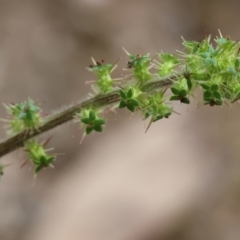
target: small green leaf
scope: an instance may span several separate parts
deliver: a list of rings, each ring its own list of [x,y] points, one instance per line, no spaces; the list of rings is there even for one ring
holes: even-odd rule
[[[120,94],[123,100],[124,98],[124,100],[127,99],[127,97],[126,93],[122,90],[120,90]]]
[[[102,131],[102,126],[98,125],[96,126],[94,126],[94,130],[98,132],[102,132],[103,130]]]
[[[213,91],[213,95],[217,100],[221,100],[222,98],[222,96],[220,92],[218,91]]]
[[[208,84],[202,83],[203,84],[199,84],[201,85],[203,89],[208,90],[210,90],[210,86]]]
[[[133,94],[133,92],[132,88],[130,88],[127,93],[127,96],[129,99],[132,98]]]
[[[209,48],[209,52],[210,54],[214,53],[214,49],[210,44]]]
[[[223,97],[227,99],[231,99],[232,95],[230,91],[226,91],[223,93]]]
[[[169,100],[172,101],[179,100],[179,96],[171,96]]]
[[[206,53],[201,53],[200,56],[204,58],[209,58],[210,57],[210,53],[208,52],[204,52]]]
[[[125,100],[122,100],[119,104],[119,108],[123,108],[126,107],[126,103]]]
[[[161,115],[158,115],[153,118],[153,122],[155,122],[163,118],[165,116]]]
[[[134,99],[130,99],[129,102],[129,104],[135,107],[139,106],[139,102],[138,101]]]
[[[174,95],[179,95],[179,89],[175,87],[171,87],[171,90]]]
[[[81,121],[82,122],[85,124],[88,124],[92,121],[88,118],[82,118]]]
[[[212,106],[216,105],[214,104],[216,103],[211,101],[208,101],[204,102],[204,105],[208,105],[208,104]]]
[[[145,114],[145,119],[147,119],[150,115],[149,111],[148,113],[147,111]]]
[[[215,102],[215,105],[222,105],[223,103],[222,99],[221,101],[219,100]]]
[[[89,119],[90,121],[94,121],[96,118],[96,114],[92,111],[90,111],[89,114]]]
[[[205,91],[204,94],[204,99],[211,99],[212,97],[212,92],[210,91]]]
[[[190,100],[188,98],[184,98],[180,100],[182,101],[181,102],[186,104],[190,104]]]
[[[235,62],[235,68],[239,68],[240,64],[240,60],[238,59],[236,59]]]
[[[87,135],[91,133],[93,129],[93,128],[88,126],[86,129],[86,133]]]
[[[26,117],[26,113],[25,112],[21,112],[18,116],[19,119],[24,119]]]
[[[187,91],[185,89],[181,89],[179,95],[182,97],[186,97],[187,95]]]
[[[231,102],[233,103],[234,102],[240,99],[240,93],[238,93],[233,99]]]
[[[130,105],[127,105],[128,110],[131,110],[129,111],[134,112],[134,106]]]
[[[44,167],[40,165],[35,168],[35,173],[37,173]]]
[[[228,41],[224,38],[219,38],[215,40],[219,45],[224,44]]]
[[[192,88],[192,82],[190,78],[187,78],[187,85],[189,90],[193,89]]]
[[[211,89],[217,91],[219,89],[219,85],[217,84],[212,84],[211,87]]]
[[[166,118],[168,118],[172,113],[173,112],[168,112],[163,116]]]
[[[94,121],[95,126],[96,125],[100,125],[98,126],[105,124],[105,120],[103,119],[98,119]]]

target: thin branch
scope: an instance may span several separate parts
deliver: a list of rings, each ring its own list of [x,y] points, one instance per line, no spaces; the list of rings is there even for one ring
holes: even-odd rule
[[[82,102],[70,106],[65,110],[61,112],[48,117],[42,125],[36,129],[29,131],[24,131],[0,143],[0,157],[1,157],[9,153],[14,151],[19,148],[24,146],[24,142],[38,135],[40,135],[56,127],[73,119],[76,113],[80,112],[82,108],[90,107],[90,106],[98,108],[119,102],[121,98],[118,90],[106,94],[97,96]],[[175,76],[171,76],[165,79],[157,80],[146,84],[140,89],[144,92],[148,92],[155,91],[164,87],[170,86],[174,81],[176,81],[180,74]]]

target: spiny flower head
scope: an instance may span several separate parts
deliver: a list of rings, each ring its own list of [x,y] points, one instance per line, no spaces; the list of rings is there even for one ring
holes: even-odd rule
[[[138,107],[140,106],[140,102],[139,101],[142,94],[138,87],[129,87],[125,90],[126,89],[121,89],[120,91],[120,95],[122,99],[121,100],[119,104],[119,108],[125,108],[125,107],[132,112],[134,112],[136,107]]]
[[[240,49],[240,42],[231,40],[229,37],[223,38],[220,32],[220,37],[215,38],[215,43],[212,43],[210,35],[201,42],[187,41],[184,40],[183,45],[187,48],[187,53],[181,53],[186,60],[186,64],[185,68],[191,73],[191,78],[194,85],[200,85],[203,89],[203,98],[204,104],[208,104],[211,106],[218,105],[222,105],[225,99],[229,99],[232,103],[238,100],[240,96],[239,92],[240,76],[240,59],[239,55]]]
[[[148,96],[148,103],[143,109],[144,118],[147,119],[150,115],[152,118],[152,122],[154,122],[163,118],[168,118],[172,113],[173,112],[172,107],[165,103],[164,94],[163,92],[157,92]]]
[[[30,130],[38,128],[41,123],[41,119],[40,115],[41,109],[36,105],[35,104],[33,100],[29,99],[28,100],[22,103],[16,104],[5,105],[6,108],[8,113],[12,118],[12,119],[8,121],[8,126],[10,135],[17,133],[18,133],[24,130]]]
[[[178,100],[183,103],[188,104],[190,103],[189,96],[192,89],[192,83],[189,75],[187,78],[183,77],[179,79],[179,80],[175,82],[171,88],[171,91],[173,95],[170,98],[170,100]]]
[[[96,85],[93,85],[93,88],[96,93],[105,93],[109,92],[114,89],[113,88],[114,79],[112,79],[111,74],[111,72],[118,66],[111,64],[105,64],[103,60],[99,61],[95,61],[92,57],[93,65],[90,65],[87,69],[93,72],[97,75]]]
[[[25,143],[25,151],[28,152],[28,156],[30,161],[32,162],[35,167],[35,173],[37,173],[44,168],[51,166],[52,162],[56,159],[56,156],[47,154],[47,151],[52,149],[45,150],[45,148],[46,142],[41,144],[34,140],[31,140]]]
[[[80,113],[76,114],[76,117],[80,119],[81,123],[85,125],[85,128],[86,126],[85,132],[87,135],[90,134],[93,130],[97,132],[102,132],[103,130],[102,128],[105,123],[105,119],[101,118],[99,115],[99,111],[92,109],[88,108],[90,109],[82,109]]]
[[[158,68],[158,75],[161,77],[166,77],[174,73],[175,68],[180,64],[178,57],[172,54],[162,53],[158,54],[158,56],[161,62],[160,64],[158,61],[154,61],[157,63],[155,67],[157,70]]]
[[[133,75],[136,79],[138,84],[141,86],[146,83],[146,82],[152,78],[152,75],[150,71],[149,71],[152,66],[150,64],[152,60],[149,56],[149,54],[142,55],[142,56],[138,54],[136,55],[128,53],[125,49],[124,50],[130,59],[130,61],[128,61],[127,66],[130,69],[132,69]]]

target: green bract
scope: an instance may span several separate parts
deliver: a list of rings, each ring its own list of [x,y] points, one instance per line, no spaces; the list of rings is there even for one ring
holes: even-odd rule
[[[152,75],[149,70],[150,70],[151,66],[150,67],[151,59],[148,54],[142,56],[138,54],[136,55],[131,54],[127,53],[130,59],[127,64],[128,68],[133,70],[133,74],[135,77],[137,81],[137,82],[140,86],[142,85],[152,78]]]
[[[114,81],[111,77],[111,73],[116,67],[116,65],[108,64],[104,64],[104,62],[103,60],[99,61],[94,61],[96,60],[92,59],[94,65],[90,65],[90,66],[88,69],[93,72],[97,75],[96,85],[93,85],[93,89],[94,89],[96,93],[106,93],[112,90],[113,90],[113,83]]]
[[[134,112],[136,107],[139,107],[140,105],[138,99],[142,92],[137,88],[130,87],[128,90],[124,91],[125,90],[120,90],[121,99],[122,99],[119,104],[119,108],[123,108],[127,107],[131,112]]]
[[[42,110],[36,105],[35,105],[34,101],[30,99],[26,100],[28,101],[19,104],[15,104],[5,105],[9,115],[11,115],[12,119],[10,120],[9,121],[8,126],[9,130],[9,134],[15,134],[20,132],[24,130],[30,130],[38,128],[41,122],[40,111]]]
[[[160,60],[161,60],[161,63],[158,63],[156,67],[158,69],[158,73],[160,77],[165,77],[170,75],[174,73],[174,69],[175,69],[177,65],[179,65],[180,62],[178,58],[172,54],[162,53],[158,55]]]
[[[25,147],[25,149],[28,153],[29,160],[32,162],[35,167],[35,173],[37,173],[43,168],[51,166],[52,162],[54,161],[56,157],[52,155],[49,155],[44,148],[43,144],[39,144],[37,141],[33,140],[26,142]]]
[[[174,95],[170,97],[170,100],[178,100],[183,103],[188,104],[190,103],[189,96],[190,92],[192,88],[192,83],[189,77],[187,80],[186,78],[182,78],[172,85],[171,90],[173,94]]]
[[[187,53],[181,53],[186,60],[186,68],[191,74],[191,80],[195,86],[200,85],[203,89],[203,98],[204,104],[208,104],[212,106],[217,105],[222,105],[226,98],[232,102],[237,101],[240,97],[239,87],[240,81],[240,72],[239,65],[240,67],[239,49],[240,47],[239,42],[231,40],[228,38],[223,38],[220,33],[220,38],[215,38],[215,45],[211,41],[211,36],[198,43],[196,42],[184,41],[183,44],[189,52]]]
[[[146,119],[150,116],[152,117],[152,121],[154,122],[163,118],[168,118],[172,113],[172,106],[171,108],[168,104],[164,103],[164,96],[162,92],[157,92],[159,93],[154,93],[149,96],[148,99],[148,103],[143,109],[143,114],[145,119]]]
[[[97,132],[101,132],[103,131],[102,127],[105,123],[105,121],[104,119],[99,117],[98,114],[99,114],[96,110],[90,109],[83,109],[78,115],[77,113],[77,117],[79,117],[81,121],[85,126],[86,124],[86,129],[85,131],[87,135],[91,133],[93,130]]]

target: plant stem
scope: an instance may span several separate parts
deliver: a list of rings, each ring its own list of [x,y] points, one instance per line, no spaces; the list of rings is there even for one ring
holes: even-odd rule
[[[76,113],[80,112],[82,108],[91,107],[99,108],[105,106],[115,103],[119,102],[121,99],[118,89],[109,93],[102,95],[98,95],[92,98],[87,100],[68,107],[64,110],[47,118],[44,122],[39,128],[22,132],[0,143],[0,157],[1,157],[9,153],[14,151],[19,148],[24,146],[24,142],[38,135],[40,135],[56,127],[73,119]],[[165,79],[155,80],[157,81],[150,82],[141,87],[142,92],[151,92],[165,87],[169,87],[173,82],[177,80],[180,74],[175,76],[171,76]]]

